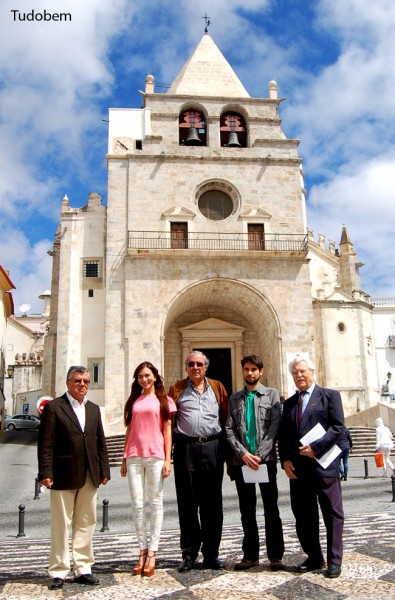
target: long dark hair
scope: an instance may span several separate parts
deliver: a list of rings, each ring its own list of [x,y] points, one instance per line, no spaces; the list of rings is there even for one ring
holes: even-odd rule
[[[125,404],[124,411],[124,422],[126,427],[130,424],[132,416],[132,408],[135,400],[141,396],[141,387],[138,381],[139,372],[144,368],[148,368],[152,373],[155,379],[154,385],[155,389],[155,394],[160,404],[161,416],[164,421],[168,420],[170,417],[167,398],[165,391],[163,379],[159,374],[158,370],[152,363],[145,361],[137,366],[134,372],[130,395]]]

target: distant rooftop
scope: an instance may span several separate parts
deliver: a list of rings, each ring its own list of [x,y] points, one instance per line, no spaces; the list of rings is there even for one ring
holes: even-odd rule
[[[382,306],[395,307],[395,297],[372,297],[371,299],[371,303],[375,306]]]

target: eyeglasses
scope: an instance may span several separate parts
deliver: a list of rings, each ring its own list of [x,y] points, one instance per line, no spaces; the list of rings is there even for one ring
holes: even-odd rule
[[[74,383],[78,384],[83,383],[87,385],[90,384],[90,380],[86,379],[76,378],[75,380],[74,378]]]
[[[199,362],[190,361],[187,363],[188,367],[195,367],[193,366],[199,367],[203,367],[205,363]]]
[[[297,370],[292,370],[292,375],[294,376],[301,375],[305,375],[303,374],[307,373],[308,369],[299,369]]]

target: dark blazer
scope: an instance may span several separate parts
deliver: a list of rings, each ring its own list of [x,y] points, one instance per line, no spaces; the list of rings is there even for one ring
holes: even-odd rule
[[[296,393],[284,402],[278,445],[280,458],[282,464],[287,460],[291,460],[296,470],[296,474],[298,478],[314,476],[327,477],[338,477],[339,456],[327,468],[323,469],[315,459],[299,456],[300,438],[313,428],[319,422],[326,432],[322,438],[311,444],[316,457],[319,458],[327,452],[333,445],[337,443],[344,428],[344,418],[341,397],[338,391],[321,387],[316,384],[303,415],[300,428],[297,424],[297,408],[300,394]]]
[[[39,472],[38,477],[40,481],[47,478],[53,479],[52,489],[79,489],[85,484],[87,469],[89,469],[95,486],[99,487],[101,478],[110,478],[110,469],[106,444],[99,407],[88,400],[85,407],[86,412],[85,431],[82,431],[77,417],[65,393],[64,395],[46,404],[41,418],[38,441],[38,454]]]

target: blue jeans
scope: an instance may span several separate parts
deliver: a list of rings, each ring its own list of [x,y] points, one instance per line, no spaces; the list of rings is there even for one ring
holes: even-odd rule
[[[343,449],[341,454],[340,456],[339,469],[340,475],[343,475],[345,479],[347,478],[348,474],[348,460],[350,452],[349,448],[345,449]]]

